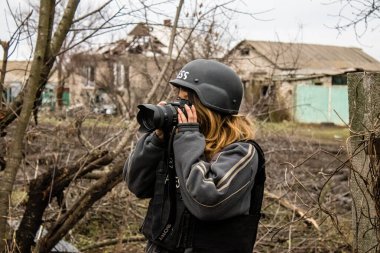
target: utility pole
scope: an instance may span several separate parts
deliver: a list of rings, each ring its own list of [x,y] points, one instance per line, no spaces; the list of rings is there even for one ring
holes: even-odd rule
[[[350,140],[347,144],[352,166],[351,170],[350,187],[353,201],[352,208],[353,248],[354,253],[362,253],[366,252],[370,253],[380,252],[380,73],[370,72],[348,73],[348,97],[349,101],[350,135]]]

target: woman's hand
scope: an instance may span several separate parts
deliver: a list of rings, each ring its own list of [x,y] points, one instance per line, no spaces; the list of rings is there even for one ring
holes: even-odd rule
[[[197,117],[196,110],[194,105],[191,106],[191,109],[186,103],[185,106],[184,105],[187,114],[187,118],[185,115],[179,108],[177,109],[178,113],[178,122],[181,123],[197,123]]]
[[[164,133],[162,129],[156,129],[155,132],[156,136],[161,140],[164,140]],[[157,105],[162,106],[166,105],[168,103],[164,101],[160,101]]]

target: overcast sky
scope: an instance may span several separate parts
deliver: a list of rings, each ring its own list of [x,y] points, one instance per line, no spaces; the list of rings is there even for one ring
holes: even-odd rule
[[[272,21],[256,21],[244,15],[239,15],[240,36],[248,39],[257,40],[264,40],[294,42],[300,42],[318,44],[333,45],[362,48],[368,54],[380,61],[380,19],[371,22],[366,32],[358,39],[353,28],[340,33],[334,28],[339,22],[339,13],[342,8],[342,1],[324,0],[264,0],[266,1],[255,0],[246,1],[247,9],[253,11],[272,10],[264,14],[258,15],[264,19],[269,19]],[[354,11],[350,8],[346,8],[343,14],[348,17]],[[363,27],[358,27],[359,32],[363,32]]]
[[[359,39],[352,28],[348,30],[340,33],[334,28],[339,21],[338,13],[342,8],[342,1],[337,0],[246,0],[244,1],[238,1],[240,10],[255,13],[265,12],[260,14],[254,15],[259,19],[255,19],[246,15],[237,15],[230,21],[238,26],[238,34],[236,34],[236,41],[244,39],[257,40],[263,40],[320,44],[362,48],[368,54],[380,61],[380,20],[376,20],[372,22],[366,32]],[[6,40],[9,36],[8,28],[3,15],[6,9],[5,0],[0,0],[0,39]],[[25,50],[20,50],[14,54],[13,59],[21,59],[27,57]],[[28,5],[28,0],[10,0],[10,2],[18,2],[22,5]],[[349,16],[353,9],[346,9],[345,15]],[[124,0],[116,0],[121,2]]]

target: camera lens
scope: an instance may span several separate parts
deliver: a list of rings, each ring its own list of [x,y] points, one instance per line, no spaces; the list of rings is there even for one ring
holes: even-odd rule
[[[154,129],[155,124],[154,123],[154,111],[150,110],[146,110],[145,116],[143,117],[138,117],[138,121],[140,119],[139,123],[145,127],[143,128],[150,129]]]
[[[172,105],[168,105],[160,106],[149,104],[137,105],[140,110],[137,115],[137,120],[140,125],[140,130],[147,131],[152,131],[156,129],[165,129],[177,123],[172,121],[177,117],[174,117],[176,114],[176,109]]]
[[[140,110],[137,115],[137,120],[140,125],[140,129],[143,130],[148,131],[152,131],[158,127],[155,126],[160,125],[158,121],[160,120],[159,113],[160,115],[158,106],[153,105],[149,104],[145,104],[141,105],[137,105]]]
[[[137,115],[137,120],[140,125],[140,131],[146,131],[150,132],[156,129],[170,130],[169,128],[174,126],[178,124],[178,119],[177,108],[179,108],[186,114],[184,107],[185,104],[192,105],[189,101],[182,99],[176,102],[171,102],[166,105],[161,106],[157,105],[149,104],[144,104],[138,105],[139,111]]]

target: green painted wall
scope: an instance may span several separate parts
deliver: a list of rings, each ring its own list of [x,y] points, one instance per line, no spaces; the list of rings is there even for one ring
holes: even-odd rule
[[[348,88],[347,84],[342,86],[332,86],[331,93],[332,108],[331,121],[338,125],[345,125],[345,123],[349,124],[349,115],[348,94]],[[336,113],[334,111],[335,109]],[[341,121],[343,120],[344,122]]]
[[[63,103],[65,106],[70,106],[70,92],[65,90],[63,93],[62,97]]]
[[[348,123],[348,93],[346,85],[332,86],[327,87],[325,86],[320,86],[300,84],[296,86],[294,100],[295,105],[294,110],[295,121],[303,123],[321,123],[328,122],[340,125],[344,125],[344,122]],[[340,118],[341,118],[345,121],[343,122]]]

